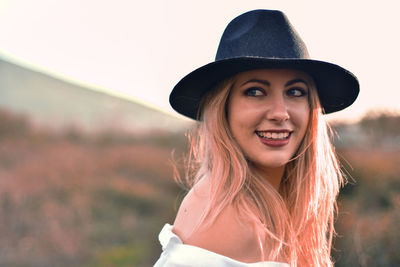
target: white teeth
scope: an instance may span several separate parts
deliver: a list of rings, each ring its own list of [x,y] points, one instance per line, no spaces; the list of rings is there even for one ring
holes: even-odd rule
[[[259,136],[263,138],[271,139],[282,140],[288,138],[288,137],[290,133],[288,132],[282,132],[278,133],[274,132],[257,132],[258,136]]]

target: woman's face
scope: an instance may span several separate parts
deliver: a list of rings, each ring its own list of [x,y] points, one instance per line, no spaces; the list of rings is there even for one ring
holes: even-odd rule
[[[288,69],[260,69],[241,73],[237,75],[230,93],[228,104],[228,121],[232,134],[246,157],[258,171],[268,172],[274,169],[283,167],[295,154],[306,132],[309,119],[310,109],[309,101],[310,77],[304,72]]]

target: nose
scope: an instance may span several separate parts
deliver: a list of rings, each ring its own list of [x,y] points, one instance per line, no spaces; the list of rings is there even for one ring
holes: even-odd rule
[[[289,120],[290,117],[288,112],[287,105],[284,100],[283,96],[277,96],[270,100],[272,100],[269,104],[269,108],[267,113],[266,116],[268,120],[270,120],[278,122],[282,122],[288,120]]]

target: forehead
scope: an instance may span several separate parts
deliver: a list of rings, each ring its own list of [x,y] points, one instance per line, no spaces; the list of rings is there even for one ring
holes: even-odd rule
[[[235,80],[239,85],[242,80],[244,82],[250,79],[256,79],[254,78],[262,79],[270,81],[277,80],[283,80],[287,81],[289,80],[301,78],[308,82],[312,80],[311,76],[305,72],[299,70],[291,69],[256,69],[258,70],[253,70],[239,73],[235,76]]]

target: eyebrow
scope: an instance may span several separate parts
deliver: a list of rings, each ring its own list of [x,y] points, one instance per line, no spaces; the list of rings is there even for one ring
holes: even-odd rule
[[[249,83],[259,83],[263,84],[267,86],[271,86],[270,85],[269,81],[265,80],[257,79],[253,79],[249,80],[245,82],[242,84],[241,85],[241,86],[245,85]]]
[[[303,83],[308,86],[308,84],[305,80],[301,79],[293,79],[295,80],[288,81],[285,85],[285,86],[289,86],[295,84],[295,83],[299,83],[299,82]]]
[[[258,83],[263,84],[267,86],[270,86],[270,82],[266,80],[258,79],[250,79],[242,84],[241,86],[245,85],[249,83]],[[303,83],[308,86],[308,84],[305,80],[298,78],[300,79],[295,79],[288,81],[285,85],[285,86],[289,86],[299,82]]]

